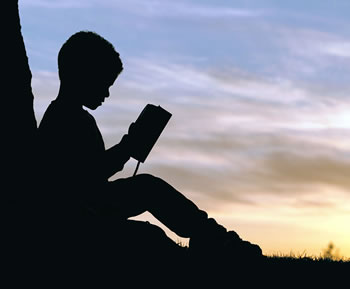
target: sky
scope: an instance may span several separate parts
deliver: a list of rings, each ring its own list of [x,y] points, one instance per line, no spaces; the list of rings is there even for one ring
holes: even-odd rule
[[[22,29],[33,77],[32,85],[35,98],[34,106],[38,124],[47,106],[57,95],[59,84],[57,72],[57,54],[62,44],[74,33],[81,30],[95,31],[111,42],[120,54],[124,65],[124,70],[110,91],[111,95],[102,107],[92,112],[101,130],[107,148],[117,143],[147,103],[160,105],[174,114],[145,163],[140,166],[139,172],[157,175],[171,184],[230,230],[234,230],[244,239],[260,245],[265,254],[307,253],[318,256],[331,241],[343,256],[350,258],[350,22],[348,15],[350,2],[346,0],[327,1],[217,0],[130,0],[126,1],[110,0],[21,0],[20,7]],[[111,179],[131,176],[136,165],[136,160],[130,160],[123,171]],[[163,227],[167,234],[176,241],[189,242]],[[160,223],[147,213],[137,219]]]

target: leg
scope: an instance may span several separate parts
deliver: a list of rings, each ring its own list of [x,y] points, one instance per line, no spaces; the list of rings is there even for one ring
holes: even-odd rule
[[[216,223],[214,219],[208,218],[207,213],[201,210],[191,201],[170,185],[161,179],[147,174],[143,174],[134,177],[123,179],[119,179],[113,182],[109,183],[106,193],[106,203],[111,204],[113,209],[117,210],[122,218],[127,218],[138,215],[146,211],[148,211],[171,230],[180,236],[185,237],[190,237],[190,249],[194,252],[196,251],[201,253],[211,251],[215,256],[218,249],[220,252],[232,251],[237,258],[237,252],[240,252],[241,256],[261,256],[261,249],[257,246],[241,240],[237,233],[233,231],[228,232],[224,227]]]
[[[136,216],[146,211],[148,211],[171,230],[180,236],[185,237],[191,237],[208,224],[208,218],[207,213],[199,209],[195,204],[166,182],[159,178],[146,174],[142,174],[134,177],[123,179],[119,179],[109,184],[108,193],[113,200],[117,210],[121,213],[124,218]],[[209,219],[215,224],[216,229],[227,232],[222,226],[217,225],[213,219]]]

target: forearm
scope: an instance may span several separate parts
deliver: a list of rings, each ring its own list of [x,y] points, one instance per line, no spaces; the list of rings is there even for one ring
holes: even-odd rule
[[[130,158],[129,146],[127,140],[127,135],[125,135],[121,141],[121,142],[117,144],[104,152],[103,161],[104,162],[103,167],[105,168],[104,171],[105,174],[108,178],[120,171],[123,170],[124,166],[126,163]]]

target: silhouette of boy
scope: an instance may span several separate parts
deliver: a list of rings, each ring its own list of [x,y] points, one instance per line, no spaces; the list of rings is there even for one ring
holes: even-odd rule
[[[240,239],[234,231],[229,232],[212,218],[208,218],[207,213],[201,210],[191,201],[166,182],[161,179],[148,174],[142,174],[127,178],[121,178],[114,181],[108,181],[109,177],[122,170],[124,165],[130,158],[130,145],[132,130],[132,124],[129,129],[129,133],[124,135],[119,143],[109,149],[105,149],[103,138],[93,116],[82,107],[94,110],[100,106],[109,95],[109,90],[123,69],[121,60],[113,45],[96,33],[82,31],[71,36],[63,45],[58,56],[58,64],[60,83],[59,95],[48,107],[39,126],[39,136],[43,160],[42,166],[50,193],[45,196],[53,214],[111,216],[124,220],[148,211],[171,230],[180,236],[190,238],[190,249],[194,252],[218,247],[233,251],[236,256],[241,252],[245,256],[257,257],[261,255],[260,248]]]

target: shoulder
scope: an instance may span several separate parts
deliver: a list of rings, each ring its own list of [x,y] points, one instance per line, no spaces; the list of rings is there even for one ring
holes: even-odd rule
[[[71,118],[71,116],[65,111],[54,101],[53,101],[47,108],[40,122],[39,127],[39,132],[49,130],[56,129],[60,127],[65,125],[65,123],[69,122]]]
[[[63,105],[56,101],[52,101],[44,114],[42,119],[40,123],[39,129],[47,126],[54,127],[63,127],[67,126],[72,128],[92,124],[90,123],[95,123],[95,120],[91,114],[81,108],[71,108]]]
[[[61,137],[65,138],[69,137],[74,139],[79,138],[85,138],[89,136],[92,132],[98,130],[96,122],[93,116],[87,111],[81,108],[68,108],[55,101],[53,101],[48,107],[40,123],[39,128],[39,134],[45,137],[48,136],[56,138]]]
[[[48,107],[45,112],[39,126],[39,136],[46,138],[53,138],[55,139],[70,136],[77,136],[89,126],[87,123],[89,122],[86,118],[85,114],[78,110],[74,110],[66,107],[55,101],[53,101]]]

